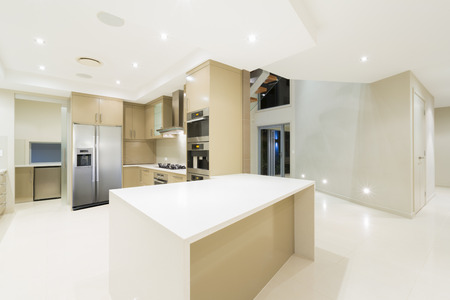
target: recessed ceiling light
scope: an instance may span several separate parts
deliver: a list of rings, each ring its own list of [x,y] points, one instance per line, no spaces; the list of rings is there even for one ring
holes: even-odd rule
[[[161,33],[160,37],[161,37],[162,40],[167,40],[168,36],[166,33]]]
[[[366,188],[363,189],[363,193],[366,194],[370,194],[371,193],[370,189],[366,187]]]
[[[322,182],[323,184],[327,184],[328,180],[327,182],[327,179],[323,179]]]
[[[79,62],[81,64],[86,66],[97,67],[102,65],[102,63],[98,60],[92,58],[86,57],[79,57],[78,59],[77,57],[77,62]]]
[[[305,178],[305,174],[301,174],[301,178]]]
[[[137,62],[133,62],[135,63],[132,63],[133,68],[138,68],[138,66],[139,66]]]
[[[83,73],[78,73],[75,75],[81,78],[90,79],[93,77],[91,75]]]
[[[35,38],[34,40],[36,44],[41,45],[45,44],[45,40],[41,38]]]
[[[248,40],[250,43],[254,43],[256,40],[256,36],[253,34],[252,34],[248,36]]]
[[[110,26],[116,27],[120,27],[124,25],[124,19],[106,12],[100,12],[97,14],[97,18],[103,23]]]
[[[361,62],[367,62],[368,61],[368,57],[366,56],[362,56],[360,59]]]
[[[40,65],[39,68],[39,69],[43,71],[47,68],[43,65]]]
[[[190,82],[194,81],[194,78],[192,76],[188,76],[187,75],[186,80]]]
[[[116,80],[116,84],[120,85],[121,84],[120,80]]]

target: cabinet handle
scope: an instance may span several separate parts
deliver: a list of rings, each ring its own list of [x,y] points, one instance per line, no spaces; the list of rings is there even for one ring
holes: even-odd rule
[[[100,113],[100,123],[102,123],[102,113]]]
[[[136,138],[136,131],[134,129],[134,138]]]
[[[130,138],[134,137],[133,136],[131,128],[130,131]]]
[[[98,113],[95,113],[95,121],[97,124],[98,120]]]

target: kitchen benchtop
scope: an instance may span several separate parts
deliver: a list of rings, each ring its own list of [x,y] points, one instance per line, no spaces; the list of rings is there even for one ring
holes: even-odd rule
[[[123,165],[123,167],[138,167],[150,169],[158,171],[176,174],[181,175],[186,175],[186,169],[177,169],[179,170],[161,168],[156,164],[139,164],[135,165]]]
[[[20,168],[23,167],[56,167],[61,166],[61,165],[60,161],[59,163],[36,163],[20,165],[16,165],[14,166]]]
[[[208,180],[178,183],[169,185],[159,185],[110,190],[110,201],[123,201],[175,234],[183,240],[192,243],[253,214],[309,187],[314,186],[314,181],[246,174],[237,174],[213,177]]]

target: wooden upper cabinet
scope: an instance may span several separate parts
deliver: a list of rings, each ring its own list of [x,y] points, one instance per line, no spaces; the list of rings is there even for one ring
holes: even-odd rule
[[[97,96],[91,95],[72,93],[72,119],[73,123],[93,125],[123,126],[123,101],[119,99],[107,98],[101,98]]]
[[[145,127],[146,123],[145,112],[145,107],[141,105],[137,105],[125,103],[124,106],[124,139],[145,139]]]
[[[146,125],[145,129],[146,133],[146,138],[152,139],[153,138],[161,138],[162,136],[158,130],[161,129],[168,128],[173,126],[172,109],[172,98],[168,96],[162,96],[148,103],[146,107]]]
[[[98,99],[99,107],[99,125],[119,126],[123,125],[122,121],[123,117],[123,100],[103,99]]]
[[[145,137],[146,139],[150,139],[154,137],[154,107],[151,105],[147,105],[145,109]]]
[[[187,106],[186,113],[191,112],[199,110],[204,108],[209,107],[210,95],[210,65],[202,65],[199,67],[194,69],[188,73],[188,79],[186,83],[186,101]]]
[[[73,123],[83,124],[96,125],[98,121],[98,104],[97,99],[90,97],[82,96],[72,94],[72,119]]]

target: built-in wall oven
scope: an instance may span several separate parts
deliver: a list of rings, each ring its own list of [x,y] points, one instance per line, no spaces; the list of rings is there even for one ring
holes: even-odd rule
[[[209,169],[209,107],[201,110],[188,113],[187,118],[187,181],[191,181],[208,179],[210,174]]]
[[[168,182],[168,176],[167,174],[155,172],[154,175],[154,185],[167,184]]]
[[[209,142],[200,142],[198,143],[187,143],[187,168],[188,178],[190,174],[202,175],[207,176],[209,175]]]
[[[209,108],[205,108],[198,111],[191,112],[187,114],[187,142],[205,142],[209,141]]]

